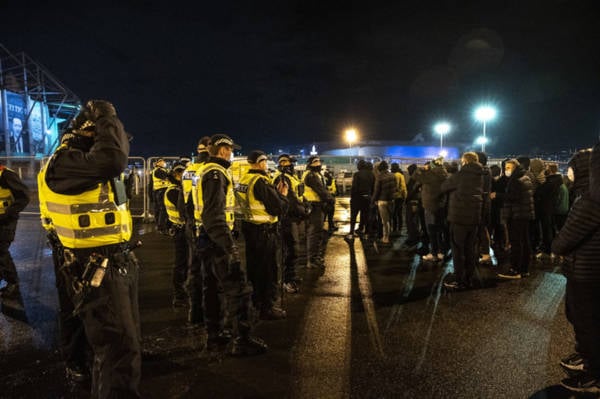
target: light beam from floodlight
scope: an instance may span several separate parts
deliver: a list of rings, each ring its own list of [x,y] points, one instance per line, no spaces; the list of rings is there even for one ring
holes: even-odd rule
[[[486,126],[487,122],[493,120],[496,116],[497,112],[496,109],[488,105],[483,105],[476,108],[474,115],[476,120],[482,122],[483,128],[483,137],[486,138]],[[482,152],[485,152],[485,145],[487,140],[481,142],[482,148]],[[479,138],[478,141],[479,143]]]
[[[451,126],[449,123],[445,122],[440,122],[434,125],[434,132],[440,135],[440,154],[444,153],[443,152],[443,137],[451,131]]]
[[[352,159],[351,152],[352,144],[357,141],[358,137],[358,134],[355,128],[350,128],[345,131],[345,139],[348,143],[349,147],[349,161],[350,165],[352,163]]]

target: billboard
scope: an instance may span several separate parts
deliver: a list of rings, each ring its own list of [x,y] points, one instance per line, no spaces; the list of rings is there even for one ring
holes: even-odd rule
[[[6,90],[6,103],[5,110],[7,114],[8,126],[8,141],[10,144],[9,150],[11,155],[24,155],[29,153],[29,136],[26,128],[24,129],[27,117],[25,100],[24,96]]]
[[[24,95],[5,90],[0,97],[0,127],[4,128],[0,132],[0,154],[16,156],[44,156],[52,152],[57,145],[59,133],[59,124],[65,120],[55,117],[51,118],[46,104],[33,100],[29,97]]]

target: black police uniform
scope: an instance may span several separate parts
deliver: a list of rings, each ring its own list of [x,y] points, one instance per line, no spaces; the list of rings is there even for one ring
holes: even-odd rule
[[[3,296],[7,297],[18,293],[18,277],[15,265],[9,250],[11,244],[15,235],[19,213],[26,207],[30,200],[29,195],[29,191],[16,173],[10,169],[0,164],[0,197],[0,239],[0,280],[4,279],[8,284],[3,290]]]
[[[139,397],[139,385],[141,374],[140,326],[138,300],[138,262],[125,241],[116,240],[106,245],[89,248],[70,248],[66,245],[64,251],[72,256],[64,256],[61,263],[66,288],[59,285],[60,295],[66,295],[71,301],[70,307],[74,309],[83,322],[85,333],[92,347],[94,356],[93,367],[92,398]],[[116,179],[126,167],[129,150],[128,138],[119,119],[113,114],[98,114],[94,112],[97,107],[87,106],[82,113],[92,118],[95,125],[95,136],[91,138],[75,136],[64,146],[59,147],[38,179],[38,185],[47,185],[44,189],[40,186],[40,208],[49,208],[42,191],[49,190],[57,195],[79,196],[101,187],[114,187],[115,197],[120,197]],[[72,290],[74,280],[83,281],[85,266],[93,252],[110,260],[100,287],[78,292]],[[69,309],[61,308],[61,315],[65,316]],[[80,223],[87,223],[86,217],[79,217]],[[110,217],[106,216],[105,221],[110,225]],[[124,200],[120,198],[112,204]],[[46,220],[51,226],[54,222]]]
[[[312,210],[306,222],[307,249],[308,267],[324,267],[324,256],[328,235],[323,228],[325,217],[328,207],[333,205],[334,200],[327,189],[320,171],[310,167],[306,167],[308,168],[303,180],[305,187],[305,196],[310,203]],[[316,197],[307,197],[310,188]]]
[[[253,303],[260,312],[260,317],[264,319],[273,319],[285,317],[285,313],[275,305],[279,297],[278,292],[278,282],[279,264],[278,257],[280,240],[281,240],[278,230],[278,223],[271,223],[258,221],[254,222],[242,220],[242,231],[245,241],[245,254],[248,276],[253,288]],[[288,205],[287,199],[278,193],[274,186],[265,179],[259,178],[253,186],[253,195],[255,199],[263,204],[266,212],[274,217],[281,217],[287,210]],[[248,171],[248,175],[257,175],[268,176],[265,171],[252,169]]]
[[[169,226],[168,218],[164,204],[164,197],[169,174],[166,168],[156,166],[152,172],[152,196],[154,203],[154,212],[155,222],[158,230],[163,233],[166,233]],[[165,186],[156,188],[155,183],[156,181],[160,181],[164,182]]]
[[[228,169],[230,165],[229,161],[216,157],[211,157],[205,165],[201,181],[202,197],[201,227],[197,244],[202,263],[204,314],[208,337],[207,346],[209,350],[220,350],[223,344],[227,344],[229,337],[224,328],[226,314],[225,309],[227,305],[227,314],[233,323],[234,332],[237,336],[233,344],[232,355],[250,355],[263,353],[268,347],[260,340],[249,336],[252,326],[252,307],[251,303],[252,287],[247,281],[245,269],[239,260],[239,252],[227,220],[226,209],[228,190],[234,190],[229,186],[230,180],[219,169],[208,170],[212,167]],[[189,285],[192,292],[198,289],[192,280]]]
[[[188,242],[185,231],[184,220],[178,206],[179,201],[182,194],[181,182],[171,175],[168,178],[170,184],[165,193],[165,207],[171,225],[171,229],[175,252],[173,274],[172,278],[173,286],[173,306],[185,305],[187,301],[187,295],[184,286],[187,279],[188,267],[188,257],[189,253]],[[175,219],[179,218],[181,220],[171,220],[171,213],[177,214]],[[174,211],[167,209],[167,203],[175,208]]]

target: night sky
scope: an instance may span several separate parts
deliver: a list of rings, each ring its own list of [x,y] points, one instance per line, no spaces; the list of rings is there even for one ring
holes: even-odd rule
[[[0,42],[13,52],[23,51],[46,67],[83,100],[98,98],[112,100],[127,130],[134,136],[131,155],[182,155],[192,153],[200,136],[226,131],[247,150],[283,148],[296,152],[301,144],[340,139],[346,126],[355,125],[364,140],[409,140],[419,132],[437,141],[432,132],[433,122],[446,118],[455,128],[448,140],[472,142],[482,128],[471,116],[476,104],[489,101],[498,107],[498,118],[488,124],[491,154],[588,147],[597,141],[600,128],[600,27],[593,1],[527,1],[514,2],[450,1],[341,2],[284,0],[277,2],[195,2],[195,8],[175,2],[124,2],[117,6],[100,5],[95,2],[80,2],[68,7],[55,2],[38,6],[26,1],[0,1]]]

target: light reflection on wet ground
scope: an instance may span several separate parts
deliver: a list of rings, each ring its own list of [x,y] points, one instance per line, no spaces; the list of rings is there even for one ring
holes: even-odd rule
[[[288,320],[260,323],[255,332],[271,345],[268,355],[249,359],[208,359],[203,353],[204,336],[202,331],[187,329],[185,309],[173,309],[170,304],[170,261],[172,247],[167,237],[154,233],[151,226],[139,224],[144,244],[137,252],[144,265],[140,285],[144,362],[142,392],[149,398],[242,397],[282,398],[287,397],[396,397],[419,398],[441,397],[476,398],[569,397],[563,390],[554,386],[563,376],[557,366],[558,359],[571,352],[573,337],[563,311],[564,277],[557,273],[556,265],[535,265],[531,278],[519,281],[496,283],[493,268],[479,267],[479,273],[485,288],[459,293],[446,293],[440,285],[450,266],[423,265],[417,257],[398,250],[405,237],[395,236],[393,246],[384,246],[356,239],[352,251],[342,239],[349,226],[343,224],[330,240],[327,255],[327,268],[323,273],[313,270],[302,271],[304,280],[300,294],[286,295],[284,303],[289,315]],[[56,346],[56,295],[50,254],[36,216],[22,216],[12,252],[18,267],[22,289],[20,301],[4,302],[0,322],[0,397],[86,397],[86,387],[70,390],[65,386]],[[348,200],[341,198],[336,219],[345,220],[348,216]]]

